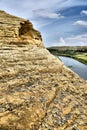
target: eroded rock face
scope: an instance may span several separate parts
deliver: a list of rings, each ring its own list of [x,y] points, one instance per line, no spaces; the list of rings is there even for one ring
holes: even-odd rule
[[[15,16],[10,15],[4,12],[5,11],[0,11],[0,42],[5,43],[9,43],[16,42],[14,43],[20,42],[21,45],[21,41],[22,42],[30,44],[34,44],[38,46],[42,46],[41,47],[43,46],[42,38],[40,32],[34,29],[32,23],[30,21],[20,18],[19,18]]]
[[[13,16],[16,19],[10,23],[9,19],[11,20],[12,16],[8,15],[3,12],[1,12],[0,16],[4,15],[3,16],[4,21],[3,23],[0,19],[0,23],[4,29],[3,32],[3,35],[0,34],[0,130],[87,130],[87,109],[86,102],[87,86],[87,82],[82,79],[77,75],[73,72],[64,66],[62,62],[57,58],[49,53],[45,48],[41,47],[43,45],[36,42],[33,43],[33,40],[40,41],[42,44],[42,39],[39,33],[32,29],[32,24],[29,22]],[[17,34],[15,37],[8,35],[8,38],[4,33],[5,32],[9,30],[6,28],[6,26],[9,22],[9,29],[15,23],[14,31],[16,28]],[[30,42],[30,38],[33,44],[29,44]],[[9,42],[5,41],[9,38]],[[6,24],[4,28],[3,24]],[[4,16],[8,16],[7,18]],[[28,44],[25,43],[28,42]],[[1,27],[0,30],[1,32]],[[3,41],[2,39],[3,36]],[[34,31],[34,35],[33,32]]]

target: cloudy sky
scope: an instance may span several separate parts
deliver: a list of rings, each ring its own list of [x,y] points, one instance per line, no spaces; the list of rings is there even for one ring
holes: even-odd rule
[[[42,35],[45,45],[46,46],[62,46],[87,45],[87,0],[0,0],[0,9],[3,10],[4,10],[14,15],[15,15],[31,20],[34,25],[34,27],[40,31]]]

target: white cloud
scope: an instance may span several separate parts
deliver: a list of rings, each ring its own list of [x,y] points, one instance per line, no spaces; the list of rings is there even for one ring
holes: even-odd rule
[[[80,14],[83,15],[83,14],[87,16],[87,10],[82,10]]]
[[[87,46],[87,33],[83,34],[70,37],[65,37],[67,38],[60,37],[60,39],[58,41],[52,42],[51,41],[50,46]],[[49,48],[49,43],[48,46]]]
[[[58,46],[85,46],[86,45],[87,46],[87,33],[86,34],[78,35],[77,36],[72,36],[72,37],[63,38],[61,37],[59,40],[55,45],[58,45]],[[53,45],[54,45],[54,44]]]
[[[80,20],[75,22],[74,21],[74,25],[85,26],[87,26],[87,21]]]
[[[0,9],[3,10],[4,10],[12,14],[22,17],[31,19],[32,17],[33,19],[33,15],[32,10],[36,10],[44,8],[43,9],[53,10],[51,11],[54,12],[56,10],[55,7],[57,5],[59,4],[57,3],[63,3],[61,1],[63,0],[51,0],[53,1],[47,0],[36,0],[38,1],[34,0],[17,0],[19,1],[11,0],[12,1],[6,0],[0,0]],[[53,14],[49,17],[57,17],[57,15],[53,13]]]
[[[0,8],[1,10],[5,10],[10,13],[18,16],[31,19],[32,18],[33,18],[32,10],[36,10],[40,9],[44,8],[42,9],[47,9],[52,11],[49,17],[56,18],[54,17],[58,17],[57,14],[53,13],[57,10],[60,10],[65,8],[75,6],[81,4],[81,3],[77,1],[79,0],[14,0],[8,1],[10,0],[0,0]],[[85,3],[83,2],[82,2],[83,4]]]
[[[39,9],[37,10],[33,10],[33,12],[34,16],[38,17],[47,18],[53,19],[58,18],[63,18],[65,16],[62,16],[59,12],[58,14],[52,11],[45,9]]]
[[[66,43],[63,37],[62,36],[59,40],[59,43],[63,46],[67,45],[66,44]]]
[[[87,21],[79,20],[75,22],[74,21],[74,25],[77,25],[86,27],[87,25]],[[82,16],[83,14],[87,16],[87,10],[82,10],[80,13]]]

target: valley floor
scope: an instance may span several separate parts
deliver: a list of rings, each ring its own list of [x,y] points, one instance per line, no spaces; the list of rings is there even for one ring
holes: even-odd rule
[[[78,51],[78,48],[77,50],[71,49],[73,50],[68,49],[64,49],[58,48],[60,49],[52,48],[47,49],[53,54],[55,55],[62,56],[70,57],[75,59],[85,64],[87,64],[87,51]]]

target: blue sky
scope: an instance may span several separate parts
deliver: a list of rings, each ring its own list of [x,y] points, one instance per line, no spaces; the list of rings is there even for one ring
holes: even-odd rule
[[[33,23],[35,28],[41,32],[45,46],[75,46],[75,45],[79,46],[86,45],[87,47],[87,0],[0,0],[0,9],[3,10],[4,10],[11,14],[28,19]]]

